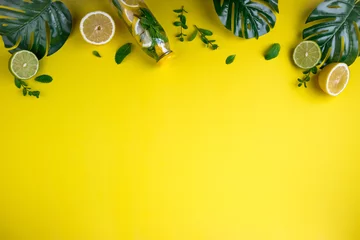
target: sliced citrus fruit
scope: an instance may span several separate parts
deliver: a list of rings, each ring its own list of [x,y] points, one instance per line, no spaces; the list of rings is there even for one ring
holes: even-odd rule
[[[134,17],[133,21],[132,30],[133,28],[133,33],[137,41],[141,44],[143,48],[148,48],[152,46],[152,39],[148,30],[145,30],[141,25],[140,20],[138,17]]]
[[[80,30],[83,37],[87,42],[96,45],[103,45],[109,42],[113,37],[115,33],[115,22],[109,14],[99,11],[95,11],[97,12],[92,12],[87,14],[81,21],[80,26]]]
[[[132,22],[133,24],[134,16],[134,12],[125,8],[123,11],[123,17],[128,26],[131,26]]]
[[[350,72],[348,67],[347,64],[343,63],[334,63],[327,65],[320,73],[318,78],[321,89],[326,93],[332,96],[336,96],[340,94],[346,87],[349,81],[350,77]]]
[[[138,9],[139,7],[139,0],[120,0],[120,1],[124,8],[126,8],[130,10]]]
[[[9,65],[10,72],[17,78],[22,80],[26,80],[31,78],[35,76],[38,71],[39,67],[39,61],[35,54],[29,51],[25,50],[22,50],[17,52],[10,58]]]
[[[315,67],[319,62],[321,58],[322,54],[321,50],[317,43],[313,41],[302,41],[295,49],[293,55],[293,59],[296,65],[301,68],[304,69],[309,69]]]

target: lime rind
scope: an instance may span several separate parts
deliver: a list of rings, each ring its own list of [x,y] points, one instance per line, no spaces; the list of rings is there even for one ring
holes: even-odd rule
[[[299,67],[303,69],[310,69],[316,66],[319,62],[321,60],[322,54],[321,50],[317,43],[313,41],[303,41],[295,48],[293,56],[294,63]]]
[[[35,54],[29,51],[25,50],[22,50],[17,52],[10,58],[9,65],[9,69],[12,74],[17,78],[22,80],[26,80],[31,78],[35,76],[37,73],[39,69],[39,61]]]

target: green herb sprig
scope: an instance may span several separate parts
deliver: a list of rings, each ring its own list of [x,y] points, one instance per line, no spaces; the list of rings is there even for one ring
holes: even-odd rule
[[[24,81],[17,78],[15,78],[15,83],[16,87],[20,89],[22,88],[22,90],[23,96],[27,96],[27,95],[36,97],[37,98],[41,97],[40,96],[40,91],[32,91],[31,88],[29,88],[27,83]]]
[[[182,42],[184,42],[184,37],[188,36],[187,35],[183,33],[184,28],[185,30],[188,29],[186,15],[185,17],[184,13],[188,13],[184,8],[184,6],[182,6],[181,9],[177,9],[173,10],[174,12],[180,14],[178,15],[179,21],[174,21],[173,25],[177,27],[180,27],[180,33],[175,36]]]
[[[190,36],[188,40],[190,41],[194,40],[199,33],[200,33],[200,38],[204,44],[206,44],[207,47],[213,50],[219,49],[217,48],[219,47],[216,43],[215,45],[216,40],[212,40],[208,39],[208,36],[212,36],[213,34],[213,32],[209,30],[201,28],[197,27],[199,26],[194,25],[195,29],[195,30]]]
[[[304,71],[303,73],[304,75],[302,79],[299,78],[298,80],[299,84],[298,82],[298,87],[300,87],[305,86],[303,87],[307,88],[307,84],[311,79],[312,75],[314,75],[318,73],[318,67],[316,66],[312,68]]]
[[[154,47],[156,44],[156,40],[157,38],[161,39],[165,42],[168,42],[168,38],[166,37],[165,32],[161,25],[160,25],[152,14],[148,9],[144,8],[140,8],[140,16],[135,16],[140,19],[140,23],[144,30],[148,30],[151,38],[152,38],[152,43]]]

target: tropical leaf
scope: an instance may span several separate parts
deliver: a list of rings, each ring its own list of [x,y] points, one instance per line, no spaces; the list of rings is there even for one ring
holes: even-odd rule
[[[306,39],[316,41],[319,45],[323,53],[322,60],[329,54],[329,58],[327,59],[326,64],[334,62],[343,62],[350,65],[355,61],[359,54],[359,37],[358,33],[360,24],[360,2],[357,0],[325,0],[312,12],[306,22],[311,25],[303,31],[303,38]]]
[[[276,21],[276,17],[274,12],[279,12],[278,4],[278,0],[214,0],[215,9],[221,21],[227,29],[232,30],[235,35],[247,39],[254,38],[258,39],[259,37],[268,33],[275,25]]]
[[[70,34],[72,27],[72,17],[70,12],[62,2],[49,0],[0,0],[0,36],[1,34],[6,48],[15,48],[10,51],[12,53],[19,50],[29,50],[36,54],[39,59],[43,58],[46,54],[51,55],[59,50],[64,45]]]

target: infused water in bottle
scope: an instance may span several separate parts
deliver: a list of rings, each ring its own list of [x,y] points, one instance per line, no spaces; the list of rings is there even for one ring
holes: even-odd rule
[[[169,40],[163,28],[160,24],[156,19],[143,0],[111,0],[113,4],[116,8],[120,17],[123,19],[132,35],[133,35],[139,45],[141,46],[145,53],[157,61],[157,62],[171,55],[172,52],[170,48]]]

